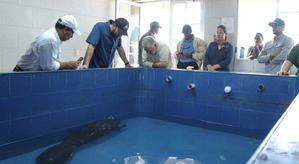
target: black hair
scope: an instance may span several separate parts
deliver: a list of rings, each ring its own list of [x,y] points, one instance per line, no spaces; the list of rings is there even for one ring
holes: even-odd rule
[[[256,34],[256,35],[260,35],[263,41],[264,37],[263,39],[263,34],[259,32],[257,33]]]
[[[62,22],[61,18],[59,18],[55,25],[55,28],[61,29],[65,29],[66,27],[66,30],[71,31],[72,31],[72,29],[62,24]]]
[[[217,29],[220,28],[223,30],[226,35],[225,38],[226,41],[227,39],[227,34],[226,27],[223,25],[219,25],[217,28]]]

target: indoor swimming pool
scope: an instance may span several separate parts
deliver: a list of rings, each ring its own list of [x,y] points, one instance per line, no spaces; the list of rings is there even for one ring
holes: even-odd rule
[[[0,73],[0,104],[1,108],[0,125],[1,132],[0,139],[0,163],[17,164],[27,161],[30,163],[34,162],[36,157],[52,145],[61,141],[83,125],[112,116],[120,118],[127,127],[110,133],[92,142],[78,148],[68,163],[72,164],[81,163],[126,163],[147,164],[198,163],[202,164],[211,163],[246,163],[298,93],[299,80],[294,76],[285,77],[268,75],[177,70],[132,68],[133,69],[97,69],[74,71],[13,73]]]

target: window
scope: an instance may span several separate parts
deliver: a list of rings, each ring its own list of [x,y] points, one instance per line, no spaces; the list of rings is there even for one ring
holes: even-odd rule
[[[183,37],[182,31],[182,27],[186,24],[190,24],[195,35],[195,36],[203,38],[202,29],[203,25],[201,24],[200,3],[199,1],[194,1],[186,0],[188,1],[176,0],[170,1],[165,1],[146,3],[142,4],[141,15],[141,36],[149,30],[149,26],[150,22],[154,21],[158,21],[162,27],[159,32],[157,39],[162,41],[169,45],[172,52],[176,51],[176,45]]]
[[[299,30],[297,30],[299,23],[298,24],[299,10],[298,6],[299,4],[299,0],[239,0],[239,12],[238,45],[238,49],[241,47],[245,47],[245,55],[247,55],[247,51],[249,47],[254,45],[254,37],[257,32],[261,32],[264,36],[264,43],[273,39],[274,35],[273,36],[272,28],[267,24],[272,21],[277,17],[281,18],[285,21],[286,25],[284,33],[289,36],[293,39],[295,44],[299,42]]]
[[[190,1],[181,2],[180,0],[179,2],[175,2],[171,5],[173,6],[172,11],[172,29],[170,41],[171,48],[174,52],[176,50],[176,46],[177,44],[184,36],[182,33],[182,29],[185,24],[187,24],[191,25],[193,34],[198,37],[204,38],[203,37],[201,33],[201,27],[200,25],[201,21],[200,6],[200,2],[198,1],[194,2]]]

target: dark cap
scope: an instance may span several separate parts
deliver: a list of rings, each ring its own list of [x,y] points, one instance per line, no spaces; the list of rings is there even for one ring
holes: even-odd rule
[[[285,27],[285,23],[282,19],[278,18],[277,17],[274,21],[269,23],[269,26],[273,26],[274,25],[278,26]]]
[[[150,23],[150,27],[151,29],[154,28],[159,27],[157,28],[162,28],[158,22],[156,21],[154,21]]]
[[[127,31],[129,27],[129,23],[126,19],[122,18],[117,18],[115,21],[115,23],[119,29],[119,33],[122,35],[126,35],[127,37]]]
[[[183,26],[182,34],[183,33],[187,33],[191,31],[192,31],[192,29],[190,25],[186,24]]]

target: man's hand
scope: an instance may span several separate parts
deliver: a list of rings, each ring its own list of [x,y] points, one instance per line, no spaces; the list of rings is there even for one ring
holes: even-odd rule
[[[255,58],[255,51],[253,49],[250,54],[249,59],[252,60]]]
[[[160,61],[162,62],[157,62],[152,64],[152,67],[155,68],[167,68],[168,66],[168,62],[166,61]]]
[[[288,71],[280,70],[282,71],[277,72],[278,75],[289,75]]]
[[[211,65],[207,65],[208,72],[209,71],[215,71],[214,67]]]
[[[132,68],[134,67],[129,64],[128,64],[124,66],[126,67],[124,68]]]
[[[267,52],[266,51],[262,51],[261,54],[262,56],[266,56],[267,54]]]
[[[185,58],[192,58],[192,54],[190,53],[184,53],[182,56]]]
[[[178,60],[184,56],[180,53],[177,53],[176,56]]]
[[[271,60],[272,59],[279,55],[281,53],[279,52],[275,52],[271,54],[270,55]]]
[[[60,64],[60,68],[58,69],[76,69],[81,63],[81,61],[70,61],[66,62],[61,62]]]
[[[81,69],[87,69],[89,67],[85,64],[83,65],[82,65],[78,68]]]

